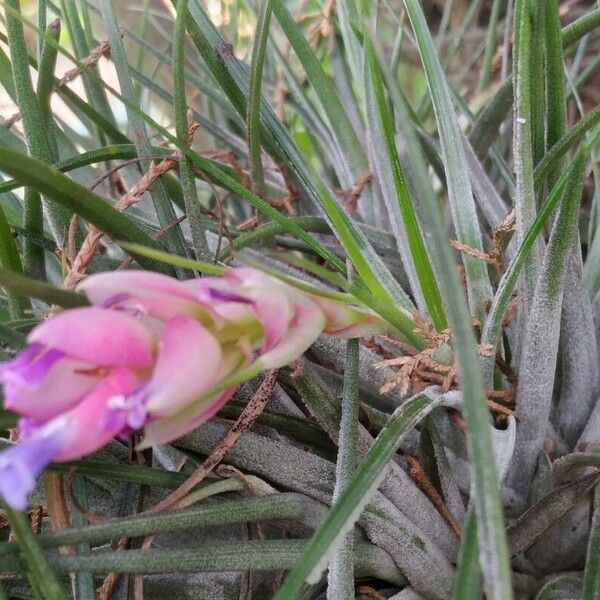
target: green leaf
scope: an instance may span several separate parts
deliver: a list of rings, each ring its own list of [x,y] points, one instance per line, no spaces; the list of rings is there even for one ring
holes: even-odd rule
[[[56,554],[48,555],[47,560],[58,573],[81,572],[92,572],[103,573],[112,572],[145,574],[170,572],[175,573],[192,573],[232,571],[270,571],[287,570],[295,564],[306,544],[304,540],[287,539],[285,540],[254,540],[246,542],[224,542],[192,548],[176,549],[155,549],[99,552],[88,555],[63,556]],[[397,584],[404,582],[398,570],[393,564],[386,553],[372,544],[362,542],[358,544],[355,562],[358,576],[387,580]],[[6,570],[22,572],[25,566],[21,560],[12,557],[4,559]],[[51,599],[57,598],[63,599],[67,596],[55,596]]]
[[[471,133],[470,138],[471,143],[477,155],[481,159],[485,156],[499,130],[499,126],[506,117],[512,106],[513,86],[512,80],[508,79],[478,116]],[[577,42],[588,33],[600,25],[600,7],[584,15],[564,28],[561,33],[563,48],[567,48]]]
[[[546,531],[555,524],[574,507],[580,499],[594,489],[600,480],[600,476],[597,472],[563,485],[553,490],[537,502],[521,515],[510,527],[508,531],[511,555],[516,556],[523,552],[538,539]]]
[[[248,146],[252,187],[255,194],[266,200],[266,188],[262,163],[261,132],[260,114],[262,95],[262,79],[272,11],[273,7],[273,0],[262,0],[255,33],[250,72],[250,83],[248,97],[248,113],[247,117],[248,129]]]
[[[111,48],[111,57],[117,73],[122,97],[125,101],[130,130],[130,136],[136,147],[139,156],[151,156],[152,150],[146,128],[146,124],[140,113],[142,111],[131,109],[137,105],[137,101],[131,77],[130,69],[122,39],[112,7],[112,0],[101,0],[100,5],[102,17],[106,28]],[[174,209],[169,199],[163,182],[159,180],[154,183],[150,193],[159,223],[162,228],[169,228],[165,236],[165,241],[170,252],[185,257],[187,253],[183,235],[179,226],[171,227],[177,219]],[[147,166],[141,166],[142,172],[147,172]],[[91,75],[92,71],[88,69],[83,72]],[[183,144],[183,140],[179,143]]]
[[[483,58],[479,83],[479,89],[482,91],[488,88],[491,82],[492,74],[492,62],[497,46],[497,31],[502,5],[502,0],[493,0],[486,37],[484,57]]]
[[[435,112],[443,158],[449,199],[454,225],[459,241],[475,249],[483,250],[481,234],[470,182],[468,168],[461,137],[444,72],[435,51],[435,46],[427,25],[419,0],[404,0],[404,5],[410,20],[425,72]],[[483,322],[485,315],[485,305],[492,295],[486,263],[463,253],[462,259],[465,270],[470,308],[473,315]]]
[[[50,305],[55,304],[61,306],[70,308],[89,305],[89,303],[86,297],[78,293],[60,289],[44,282],[31,279],[21,274],[0,268],[0,286],[4,287],[8,290],[25,298],[36,298],[42,300]]]
[[[188,126],[188,108],[186,98],[186,81],[184,72],[187,13],[188,0],[179,0],[177,4],[177,11],[173,43],[173,83],[175,106],[175,122],[177,138],[184,144],[190,144]],[[187,220],[190,227],[195,255],[200,260],[207,261],[211,258],[203,222],[202,211],[196,187],[196,183],[191,161],[187,156],[182,156],[179,163],[180,179],[183,195]]]
[[[301,520],[311,504],[305,496],[292,493],[282,493],[268,496],[238,500],[225,500],[211,506],[205,506],[157,515],[148,515],[114,519],[106,523],[88,525],[84,527],[68,529],[53,533],[40,535],[37,539],[42,548],[50,548],[68,544],[83,543],[99,545],[121,537],[137,537],[164,532],[187,530],[198,527],[226,526],[232,524],[266,521],[293,520]],[[15,543],[2,543],[0,547],[0,555],[14,554],[19,550]]]
[[[442,397],[433,400],[426,395],[421,394],[414,397],[397,409],[379,435],[347,487],[339,497],[328,514],[324,522],[313,537],[297,562],[276,594],[273,600],[283,600],[295,597],[305,583],[317,581],[344,535],[350,531],[386,473],[388,464],[393,457],[406,433],[442,401]]]
[[[436,281],[436,277],[432,268],[413,204],[407,179],[399,159],[396,148],[393,122],[387,106],[382,76],[372,43],[365,37],[364,41],[365,53],[365,72],[364,83],[368,126],[371,136],[374,160],[382,185],[387,173],[391,173],[397,203],[388,202],[388,212],[394,230],[401,255],[403,250],[400,237],[406,238],[412,259],[407,266],[407,273],[415,272],[417,281],[412,282],[415,288],[418,284],[433,323],[438,331],[447,328],[447,323],[441,297]],[[388,197],[383,188],[384,197]],[[410,261],[409,256],[405,260]]]
[[[56,579],[52,570],[46,558],[42,552],[32,531],[24,515],[11,509],[4,504],[3,509],[9,523],[12,531],[24,557],[25,561],[25,570],[30,572],[31,581],[38,589],[43,590],[44,596],[47,600],[64,600],[65,596],[64,592]],[[3,565],[3,571],[10,570]]]
[[[106,203],[104,199],[82,186],[73,181],[55,169],[35,159],[6,148],[0,148],[0,170],[27,184],[49,198],[81,216],[95,225],[102,231],[114,239],[138,243],[145,246],[157,248],[158,244],[129,219]],[[146,262],[150,269],[153,263]]]
[[[519,364],[519,383],[517,395],[517,411],[519,415],[515,452],[519,460],[513,463],[508,482],[520,495],[519,502],[525,502],[539,453],[542,448],[552,402],[552,390],[554,382],[560,329],[560,319],[567,262],[575,243],[584,178],[585,154],[582,147],[573,162],[565,187],[565,195],[553,227],[529,310]]]
[[[526,232],[516,251],[514,256],[503,275],[499,284],[483,328],[482,337],[482,343],[490,344],[496,348],[502,329],[502,322],[525,261],[548,220],[554,213],[555,208],[564,197],[565,186],[567,182],[566,172],[557,182],[536,216],[535,220]],[[484,362],[493,370],[493,359]]]
[[[446,312],[452,333],[452,346],[458,365],[464,403],[463,412],[467,428],[467,438],[470,461],[473,493],[471,497],[477,517],[477,528],[480,551],[480,561],[489,598],[503,599],[512,598],[512,590],[502,503],[489,426],[489,414],[485,400],[483,384],[471,321],[452,251],[448,243],[446,230],[430,180],[427,166],[421,153],[411,121],[403,106],[398,105],[399,119],[407,146],[413,150],[407,158],[410,165],[416,194],[420,199],[422,207],[422,218],[431,246],[431,257],[439,277],[438,283],[445,302]]]
[[[595,600],[600,597],[600,512],[598,499],[599,495],[597,489],[594,493],[593,511],[588,544],[583,583],[582,600]]]
[[[513,125],[514,167],[516,179],[515,193],[516,227],[517,240],[520,244],[536,218],[536,202],[533,175],[534,164],[531,83],[531,47],[532,43],[531,0],[516,0],[514,16],[514,40],[513,63],[514,95],[514,120]],[[526,256],[519,285],[519,309],[527,314],[535,289],[540,261],[540,249],[534,246],[531,252]]]
[[[475,513],[472,509],[468,511],[463,532],[460,553],[458,559],[457,572],[453,594],[453,600],[476,600],[481,597],[482,587],[482,582],[481,571],[478,560],[479,552],[479,547],[477,537],[477,522]]]
[[[11,231],[4,212],[0,205],[0,265],[3,270],[10,271],[18,275],[23,273],[20,257]],[[17,319],[23,317],[25,312],[31,305],[22,296],[16,295],[9,289],[7,295],[9,314],[12,319]]]
[[[359,339],[354,339],[346,341],[346,350],[340,424],[338,442],[338,450],[336,466],[336,477],[333,498],[334,503],[338,500],[345,490],[350,486],[357,464],[357,452],[359,416]],[[337,554],[333,557],[329,568],[328,581],[328,595],[339,600],[354,600],[354,531],[350,530],[345,534]]]

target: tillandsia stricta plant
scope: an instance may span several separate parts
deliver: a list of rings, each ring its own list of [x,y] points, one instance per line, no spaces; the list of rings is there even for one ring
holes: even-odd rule
[[[46,1],[4,0],[0,53],[3,123],[0,129],[0,320],[2,401],[0,419],[0,598],[329,598],[458,598],[600,598],[600,383],[599,379],[600,289],[599,127],[600,7],[584,0],[455,0],[451,2],[319,0],[234,0]]]

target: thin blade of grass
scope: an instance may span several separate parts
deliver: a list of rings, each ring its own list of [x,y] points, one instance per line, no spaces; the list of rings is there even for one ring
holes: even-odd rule
[[[600,596],[600,494],[597,489],[594,492],[593,511],[585,565],[582,594],[582,600],[594,600]]]
[[[383,81],[373,46],[366,37],[364,41],[365,51],[365,66],[364,83],[367,117],[367,128],[370,135],[373,158],[382,186],[382,190],[398,246],[401,258],[405,257],[406,268],[414,293],[422,296],[436,330],[446,329],[447,324],[443,304],[417,218],[406,176],[400,162],[396,148],[393,123],[386,101]],[[384,184],[391,173],[392,184],[391,189]]]
[[[516,0],[514,15],[514,40],[513,61],[514,97],[514,121],[513,126],[514,166],[516,183],[515,194],[516,228],[517,242],[521,243],[536,218],[536,205],[533,175],[534,164],[531,83],[531,69],[532,65],[531,52],[532,41],[531,0]],[[541,251],[537,241],[525,259],[519,283],[519,314],[521,319],[526,319],[535,289],[540,261]]]
[[[409,157],[416,193],[421,201],[424,226],[428,230],[433,262],[439,277],[439,286],[445,302],[446,313],[452,332],[452,346],[457,360],[464,401],[463,412],[468,433],[467,438],[473,487],[472,499],[477,517],[477,528],[480,551],[479,559],[489,597],[504,600],[512,597],[512,590],[502,502],[489,425],[489,414],[485,401],[483,383],[468,309],[452,252],[448,243],[446,229],[430,182],[426,164],[421,153],[410,118],[400,104],[398,120],[402,127],[407,146],[414,150]]]
[[[186,81],[184,73],[187,13],[187,6],[188,0],[178,0],[173,44],[173,80],[175,119],[176,135],[181,142],[187,145],[191,143],[189,130],[188,108],[186,98]],[[179,165],[179,172],[187,219],[191,231],[193,248],[197,259],[204,261],[210,260],[210,254],[203,223],[202,211],[196,187],[196,183],[191,161],[187,156],[182,156]]]
[[[346,353],[339,436],[338,441],[338,453],[336,465],[336,479],[333,496],[334,504],[350,485],[357,465],[357,448],[359,417],[359,390],[358,386],[359,364],[359,340],[353,339],[346,342]],[[329,566],[327,596],[329,600],[354,600],[355,596],[354,587],[354,530],[349,530],[341,542],[339,551],[332,560]]]
[[[475,207],[464,150],[446,79],[436,53],[434,44],[421,7],[417,0],[404,0],[404,5],[410,20],[425,72],[435,112],[444,162],[449,201],[453,217],[454,225],[459,241],[474,249],[483,250],[481,233]],[[475,317],[483,321],[485,314],[485,304],[491,297],[491,287],[486,263],[464,254],[462,258],[466,277],[470,310]]]
[[[324,522],[308,544],[300,559],[288,575],[273,600],[282,600],[294,597],[301,589],[305,582],[313,582],[317,581],[344,535],[351,529],[386,473],[389,463],[402,441],[403,436],[443,400],[443,396],[433,399],[421,393],[405,403],[395,412],[379,435],[347,487],[329,512]]]
[[[102,16],[107,32],[111,49],[111,57],[116,69],[123,98],[128,100],[126,107],[131,137],[139,156],[150,156],[152,151],[144,120],[140,117],[140,113],[130,109],[130,105],[136,105],[137,100],[133,86],[129,65],[112,5],[112,0],[101,0],[100,6]],[[187,256],[185,244],[180,226],[171,227],[177,218],[162,181],[157,180],[150,193],[160,226],[168,229],[165,237],[165,241],[170,251],[181,256]],[[146,173],[148,166],[141,166],[142,172]],[[91,71],[87,68],[86,73],[92,75]]]
[[[30,572],[31,581],[38,589],[43,590],[44,597],[48,600],[64,600],[65,596],[64,592],[54,575],[53,570],[42,552],[32,531],[24,515],[11,509],[8,505],[3,505],[3,509],[12,531],[25,559],[25,570]],[[3,565],[3,571],[10,570]]]
[[[273,4],[273,0],[263,0],[258,15],[251,61],[249,94],[248,95],[248,113],[247,117],[248,131],[248,144],[252,189],[257,196],[266,199],[266,188],[262,160],[260,111],[262,96],[262,79]]]

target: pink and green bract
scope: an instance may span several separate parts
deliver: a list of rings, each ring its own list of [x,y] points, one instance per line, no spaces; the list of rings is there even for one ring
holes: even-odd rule
[[[0,380],[4,387],[5,408],[19,414],[19,442],[0,454],[0,494],[13,509],[24,509],[39,473],[50,463],[77,459],[100,449],[115,437],[127,437],[134,431],[144,428],[143,446],[168,442],[194,429],[215,414],[232,397],[237,385],[226,385],[263,370],[282,367],[302,355],[321,333],[342,337],[359,337],[381,331],[385,324],[369,310],[308,293],[252,268],[231,268],[223,276],[181,281],[163,275],[141,271],[113,272],[91,276],[78,287],[90,300],[91,306],[67,310],[47,319],[30,333],[27,347],[12,360],[0,365]]]

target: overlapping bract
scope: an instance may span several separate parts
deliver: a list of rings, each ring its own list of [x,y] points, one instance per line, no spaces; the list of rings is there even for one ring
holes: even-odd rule
[[[99,449],[116,436],[127,437],[134,431],[145,427],[144,446],[169,441],[193,429],[214,415],[235,392],[236,386],[227,382],[288,364],[303,353],[322,332],[344,338],[368,335],[384,328],[383,322],[368,310],[307,293],[252,268],[229,269],[223,276],[180,281],[162,275],[138,271],[104,273],[90,277],[79,287],[93,306],[68,310],[50,318],[33,330],[28,339],[29,344],[16,358],[0,366],[0,381],[4,384],[5,407],[19,414],[19,443],[0,454],[0,494],[13,508],[24,509],[37,476],[49,462],[74,460]]]

